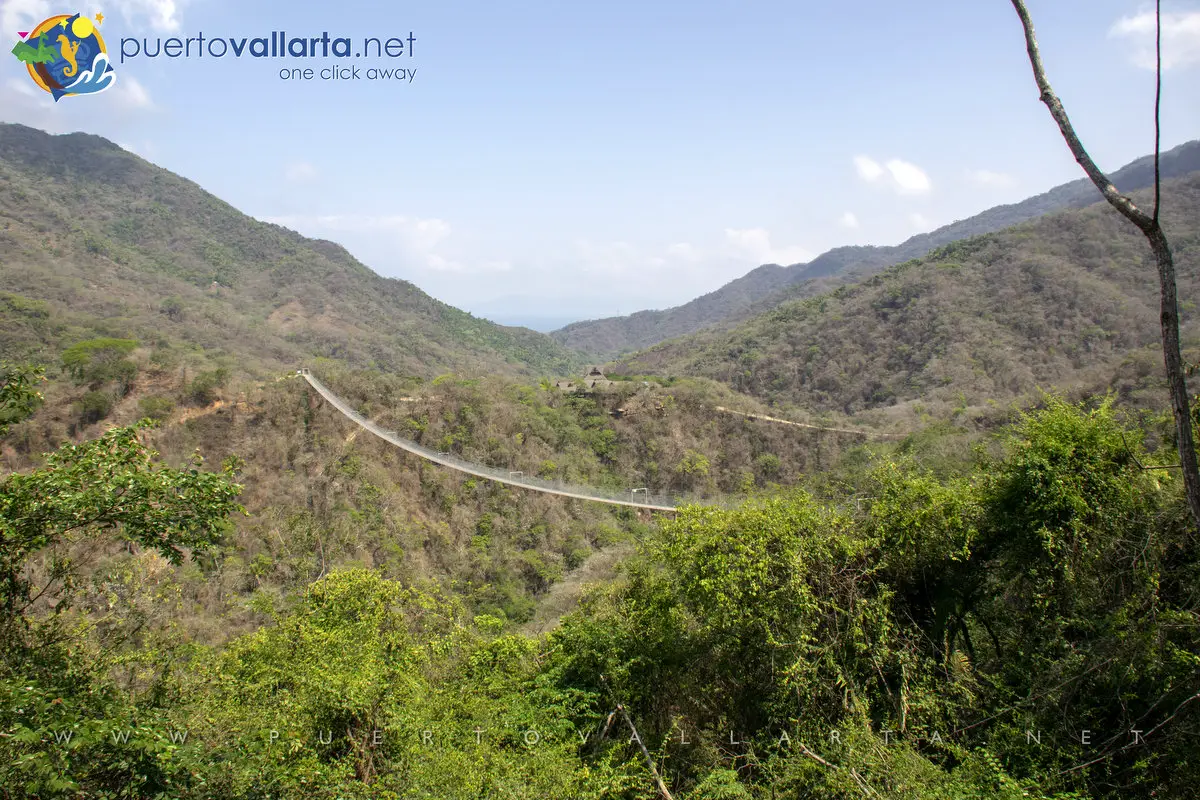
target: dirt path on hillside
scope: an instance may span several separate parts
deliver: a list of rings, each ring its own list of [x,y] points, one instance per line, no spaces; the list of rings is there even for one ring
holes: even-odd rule
[[[737,411],[720,406],[713,407],[718,411],[754,420],[760,420],[810,429],[831,432],[844,433],[868,437],[901,438],[906,434],[901,434],[839,428],[814,425],[787,420],[764,415]]]

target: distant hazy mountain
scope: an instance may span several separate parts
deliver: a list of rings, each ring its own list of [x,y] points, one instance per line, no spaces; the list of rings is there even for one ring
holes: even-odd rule
[[[275,371],[326,357],[351,365],[421,376],[454,370],[490,373],[564,374],[576,367],[576,356],[540,332],[496,325],[433,299],[409,282],[380,277],[332,242],[309,239],[284,228],[252,219],[188,181],[145,161],[100,137],[84,134],[54,136],[22,125],[0,125],[0,356],[56,359],[60,348],[96,335],[129,337],[227,360],[248,372]]]
[[[1036,388],[1067,387],[1087,383],[1129,391],[1160,380],[1157,271],[1143,235],[1104,202],[1087,208],[1058,212],[1005,229],[952,243],[859,282],[816,297],[787,301],[728,330],[711,329],[663,343],[626,359],[614,373],[710,377],[763,401],[850,413],[912,401],[963,404],[1006,401]],[[1173,243],[1183,310],[1185,346],[1196,347],[1200,329],[1193,304],[1200,279],[1200,172],[1164,183],[1163,225]],[[1150,194],[1144,189],[1134,196],[1147,203]]]
[[[998,206],[977,215],[913,237],[899,245],[882,247],[870,246],[839,247],[822,254],[810,262],[786,267],[764,265],[708,294],[677,307],[659,311],[644,311],[628,316],[578,322],[551,333],[552,338],[570,347],[605,359],[714,326],[726,327],[789,299],[815,294],[841,282],[838,278],[852,272],[859,277],[924,255],[937,247],[972,236],[992,232],[1057,210],[1086,207],[1102,198],[1087,178],[1081,178],[1015,204]],[[1191,141],[1162,154],[1160,167],[1164,178],[1178,177],[1200,169],[1200,141]],[[1153,156],[1146,156],[1126,165],[1111,176],[1118,188],[1127,193],[1153,184]]]

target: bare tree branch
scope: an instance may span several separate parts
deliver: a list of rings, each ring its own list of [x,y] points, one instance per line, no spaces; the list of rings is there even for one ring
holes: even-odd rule
[[[660,793],[664,800],[673,800],[673,798],[657,770],[652,758],[641,737],[623,705],[618,705],[617,708],[628,725],[647,763],[648,767]]]
[[[828,768],[835,770],[841,769],[836,765],[831,763],[812,752],[808,747],[801,742],[798,745],[802,753],[811,759]]]
[[[1128,742],[1124,746],[1111,750],[1106,749],[1101,755],[1072,767],[1059,771],[1056,775],[1063,775],[1075,772],[1106,760],[1139,744],[1145,743],[1149,737],[1175,718],[1186,705],[1196,700],[1200,700],[1200,693],[1196,693],[1182,701],[1173,712],[1147,732],[1139,731],[1133,742]],[[1155,703],[1161,702],[1162,698]]]
[[[610,714],[605,726],[605,732],[607,732],[609,725],[612,721],[615,714],[619,712],[629,727],[643,755],[660,794],[664,800],[674,800],[658,771],[649,752],[634,725],[623,704],[618,701],[615,710]],[[611,695],[612,689],[606,676],[602,674],[601,678]]]
[[[799,745],[800,751],[809,758],[830,769],[836,771],[842,768],[826,760],[817,755],[801,742]],[[874,794],[873,790],[852,767],[848,772],[859,788],[863,795],[869,797]]]
[[[1162,37],[1161,0],[1156,0],[1156,72],[1155,117],[1155,146],[1154,159],[1155,195],[1153,215],[1154,222],[1158,224],[1161,202],[1161,181],[1160,162],[1161,140],[1161,106],[1162,84]]]
[[[1159,223],[1160,176],[1159,167],[1161,81],[1161,12],[1158,13],[1158,38],[1159,42],[1155,121],[1155,204],[1153,215],[1148,215],[1121,193],[1090,157],[1076,133],[1059,98],[1055,95],[1046,76],[1030,15],[1023,0],[1010,0],[1023,25],[1028,54],[1042,102],[1047,106],[1073,156],[1107,201],[1143,232],[1155,257],[1160,282],[1160,325],[1164,364],[1168,380],[1186,497],[1194,525],[1200,530],[1200,467],[1197,463],[1189,400],[1180,348],[1178,303],[1175,270],[1170,244]]]
[[[1178,464],[1154,465],[1143,465],[1127,442],[1124,432],[1121,432],[1120,435],[1123,443],[1128,454],[1139,468],[1144,471],[1160,469],[1178,469],[1182,466]]]

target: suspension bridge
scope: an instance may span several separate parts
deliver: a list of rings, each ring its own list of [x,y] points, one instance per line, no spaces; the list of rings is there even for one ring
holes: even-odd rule
[[[466,474],[534,491],[582,500],[656,511],[675,512],[681,504],[674,498],[650,496],[634,489],[626,493],[604,492],[592,487],[579,486],[524,475],[520,472],[497,468],[461,459],[451,454],[433,450],[386,429],[365,417],[332,391],[306,369],[302,369],[297,372],[331,405],[343,415],[370,433],[399,448],[429,461]]]
[[[384,428],[360,414],[306,369],[301,369],[297,372],[327,401],[342,414],[365,430],[395,446],[429,461],[463,473],[508,485],[570,498],[649,510],[674,512],[683,504],[677,498],[647,495],[645,489],[632,489],[627,493],[605,492],[596,488],[569,484],[525,475],[521,472],[493,467],[459,458],[449,453],[431,449]],[[905,435],[815,425],[780,419],[760,414],[753,414],[716,406],[717,411],[749,419],[780,423],[808,429],[869,437],[891,438]],[[710,499],[702,504],[715,505]],[[701,503],[699,499],[688,503]]]

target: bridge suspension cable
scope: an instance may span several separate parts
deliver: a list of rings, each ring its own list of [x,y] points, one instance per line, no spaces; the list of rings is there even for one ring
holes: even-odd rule
[[[661,511],[677,511],[678,505],[674,498],[648,496],[643,488],[637,493],[631,492],[628,496],[602,492],[590,487],[576,486],[560,482],[525,476],[521,473],[470,462],[447,453],[427,448],[380,426],[360,414],[327,387],[306,368],[297,372],[327,401],[342,414],[369,432],[397,447],[427,460],[460,472],[505,484],[550,494],[595,502]]]

